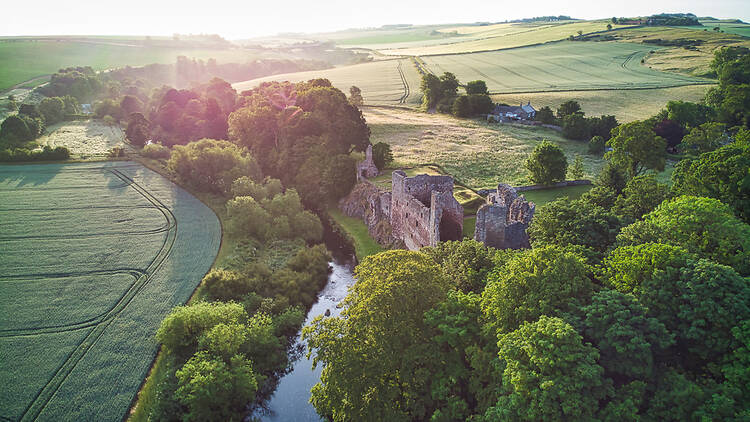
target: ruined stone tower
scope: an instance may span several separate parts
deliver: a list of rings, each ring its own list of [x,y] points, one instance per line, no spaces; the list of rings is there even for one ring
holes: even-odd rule
[[[392,173],[391,218],[392,236],[396,239],[402,240],[407,248],[411,250],[417,250],[424,246],[435,246],[441,241],[462,239],[463,226],[463,208],[453,196],[453,178],[449,176],[439,176],[419,175],[409,178],[401,169]]]
[[[474,236],[475,240],[483,243],[487,246],[502,249],[517,249],[529,247],[529,238],[526,231],[533,217],[535,205],[519,195],[513,187],[505,184],[499,184],[497,190],[488,195],[487,203],[481,206],[477,212],[476,227]]]
[[[379,171],[374,163],[372,149],[372,145],[368,145],[366,151],[366,155],[365,159],[361,162],[357,164],[357,180],[359,181],[364,178],[365,179],[375,177],[379,175]]]

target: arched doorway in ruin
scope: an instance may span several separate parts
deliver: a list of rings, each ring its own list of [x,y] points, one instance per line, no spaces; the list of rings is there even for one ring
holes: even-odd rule
[[[440,221],[439,227],[440,241],[447,241],[462,240],[462,225],[457,221],[452,216],[444,214]]]

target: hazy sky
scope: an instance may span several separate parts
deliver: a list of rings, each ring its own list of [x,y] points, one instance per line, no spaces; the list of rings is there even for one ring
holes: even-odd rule
[[[620,16],[646,15],[663,12],[691,12],[699,16],[730,17],[750,21],[750,0],[598,0],[594,1],[528,0],[524,1],[492,0],[270,0],[257,1],[197,0],[74,0],[70,1],[50,0],[3,1],[3,14],[0,35],[170,35],[174,33],[216,33],[231,39],[275,34],[281,32],[320,32],[359,27],[376,27],[384,24],[403,23],[419,24],[494,21],[544,15],[564,15],[587,19]]]

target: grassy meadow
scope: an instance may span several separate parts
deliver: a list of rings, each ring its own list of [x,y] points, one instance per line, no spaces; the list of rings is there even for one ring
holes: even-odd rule
[[[618,90],[566,91],[492,95],[493,101],[514,105],[530,102],[537,110],[542,107],[547,106],[554,110],[565,101],[572,100],[578,101],[587,116],[614,115],[620,123],[644,119],[652,116],[664,108],[667,102],[671,100],[678,100],[694,102],[700,102],[711,85],[690,85],[681,87],[646,89]]]
[[[171,308],[186,301],[214,260],[221,240],[221,229],[216,216],[194,197],[153,172],[133,163],[99,163],[91,164],[0,166],[0,212],[3,223],[0,227],[0,268],[4,269],[0,277],[0,378],[5,392],[0,396],[0,420],[121,420],[128,410],[157,351],[154,335],[161,321]]]
[[[583,158],[585,178],[592,179],[599,173],[605,162],[601,156],[588,155],[588,143],[564,139],[558,131],[539,127],[491,124],[476,120],[458,119],[444,115],[422,113],[406,110],[399,110],[371,107],[364,110],[364,115],[371,129],[371,143],[385,142],[391,145],[394,157],[394,167],[419,167],[427,163],[439,165],[445,172],[454,176],[463,184],[473,189],[494,188],[499,182],[517,186],[530,184],[523,162],[538,144],[544,139],[557,143],[566,154],[568,162],[572,163],[577,153]],[[660,180],[668,180],[668,171],[660,174]]]
[[[434,73],[452,72],[462,81],[485,80],[491,93],[504,93],[610,89],[657,88],[713,82],[700,78],[656,71],[643,66],[640,61],[654,47],[632,43],[604,42],[565,42],[507,50],[469,54],[422,57],[428,68]]]
[[[253,88],[263,82],[272,81],[286,81],[295,82],[304,81],[315,78],[328,78],[334,86],[348,95],[349,89],[353,84],[361,89],[365,104],[372,105],[418,105],[422,99],[419,90],[421,78],[410,58],[399,60],[383,60],[348,66],[344,66],[331,69],[274,75],[233,84],[234,88],[239,92]]]
[[[94,41],[72,40],[19,40],[0,37],[0,91],[6,90],[17,84],[39,77],[55,73],[58,69],[73,66],[90,66],[96,70],[102,70],[130,65],[139,66],[154,63],[173,63],[179,55],[203,59],[215,58],[219,62],[245,62],[256,58],[258,56],[242,49],[220,49],[154,46],[149,46],[122,41],[110,42],[106,39],[98,39]]]
[[[92,119],[83,121],[74,121],[59,123],[47,128],[46,134],[36,140],[39,145],[54,147],[62,146],[67,147],[74,158],[105,157],[113,147],[120,147],[127,151],[133,150],[129,143],[125,142],[125,135],[120,125],[108,125],[99,120]]]

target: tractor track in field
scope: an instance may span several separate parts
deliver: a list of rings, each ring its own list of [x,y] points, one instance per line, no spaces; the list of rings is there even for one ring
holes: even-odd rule
[[[404,93],[399,99],[398,102],[400,104],[405,104],[410,94],[410,88],[406,77],[403,71],[402,66],[402,60],[398,60],[398,64],[397,69],[401,79],[403,85]]]
[[[19,421],[26,421],[37,420],[40,415],[56,392],[81,360],[97,342],[115,318],[121,314],[136,296],[149,282],[154,274],[162,265],[169,256],[175,242],[177,231],[177,221],[171,210],[155,197],[151,193],[118,169],[104,168],[128,184],[150,203],[164,212],[171,224],[161,248],[146,268],[123,296],[116,306],[99,319],[71,329],[78,330],[88,328],[92,329],[71,353],[39,392],[35,396],[29,405],[25,409]],[[31,335],[40,334],[38,332],[17,333],[14,335]],[[71,331],[70,327],[58,329],[58,331]]]

